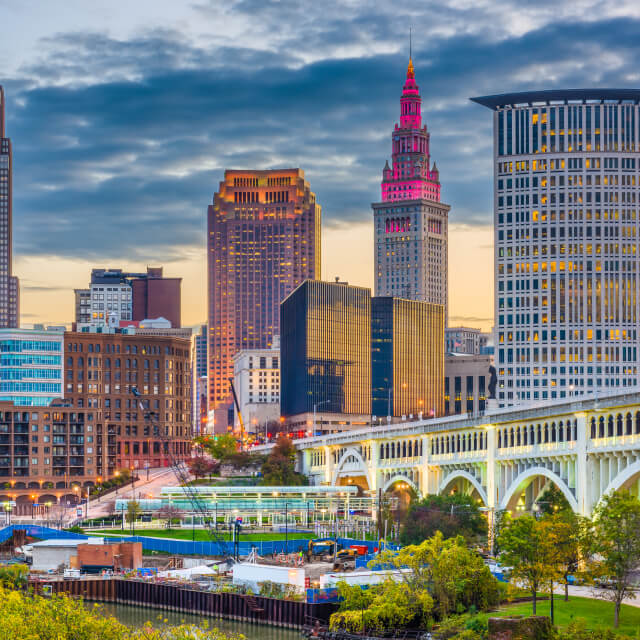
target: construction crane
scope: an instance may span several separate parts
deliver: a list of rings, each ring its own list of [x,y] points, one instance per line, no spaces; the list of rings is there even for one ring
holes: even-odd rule
[[[227,543],[219,534],[217,530],[217,521],[213,527],[210,521],[210,513],[205,502],[201,498],[190,482],[190,474],[183,459],[179,458],[173,453],[170,439],[167,433],[162,431],[157,421],[159,414],[145,408],[142,401],[142,396],[136,387],[132,387],[131,392],[138,402],[139,407],[143,414],[145,421],[151,425],[153,435],[160,438],[166,448],[167,455],[172,469],[176,478],[182,486],[187,497],[191,504],[195,518],[196,513],[202,516],[203,524],[212,540],[217,543],[222,552],[222,556],[232,565],[237,559],[237,545],[235,551],[235,555],[229,551]],[[239,537],[236,532],[235,538]]]
[[[239,403],[234,385],[233,378],[229,378],[230,387],[233,397],[240,425],[241,430],[240,439],[241,448],[244,446],[245,434],[244,424]]]

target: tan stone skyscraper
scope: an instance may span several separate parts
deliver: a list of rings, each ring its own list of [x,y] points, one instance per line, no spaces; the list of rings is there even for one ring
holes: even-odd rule
[[[301,168],[263,171],[227,170],[208,212],[208,390],[209,412],[213,414],[216,431],[223,431],[233,424],[232,401],[229,379],[233,377],[233,356],[242,349],[269,348],[280,329],[280,303],[305,279],[320,279],[320,230],[321,208],[317,203]]]

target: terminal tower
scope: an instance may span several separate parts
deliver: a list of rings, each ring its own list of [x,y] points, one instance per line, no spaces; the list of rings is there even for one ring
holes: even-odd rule
[[[413,63],[410,58],[400,103],[400,121],[392,131],[392,167],[386,161],[381,184],[381,202],[373,203],[375,244],[375,296],[391,296],[443,305],[447,322],[448,285],[448,256],[447,243],[449,206],[440,201],[441,188],[436,163],[431,161],[427,126],[422,124],[421,107],[422,101],[415,78]]]

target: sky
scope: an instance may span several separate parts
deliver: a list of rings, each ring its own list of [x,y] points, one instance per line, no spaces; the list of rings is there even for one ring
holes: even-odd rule
[[[91,267],[120,267],[129,271],[162,264],[166,275],[183,277],[183,324],[194,325],[206,321],[206,211],[225,169],[301,167],[323,209],[322,277],[368,286],[373,285],[373,238],[371,202],[379,200],[382,167],[390,155],[391,131],[399,116],[399,100],[408,60],[408,31],[413,28],[413,61],[423,100],[423,115],[431,135],[431,153],[440,171],[443,201],[451,205],[449,224],[449,278],[450,324],[491,328],[493,309],[492,155],[491,112],[468,101],[471,96],[547,88],[639,87],[640,5],[636,0],[539,0],[535,3],[485,0],[339,0],[172,0],[0,0],[0,80],[7,97],[7,130],[14,148],[14,270],[21,280],[21,322],[70,323],[73,319],[73,288],[87,286]]]

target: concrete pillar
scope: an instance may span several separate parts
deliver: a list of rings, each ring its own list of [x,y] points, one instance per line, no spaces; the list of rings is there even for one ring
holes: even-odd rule
[[[497,508],[499,504],[499,499],[496,472],[496,437],[494,425],[487,425],[487,429],[486,433],[487,437],[486,480],[486,485],[488,505],[487,505],[490,510]]]
[[[576,415],[577,423],[577,436],[575,466],[575,480],[576,496],[578,507],[578,513],[581,515],[589,515],[591,511],[591,507],[589,497],[587,467],[587,438],[589,437],[587,416],[586,413],[580,413]]]
[[[420,462],[420,484],[419,488],[423,497],[424,495],[436,493],[437,489],[431,486],[431,482],[430,463],[431,459],[430,444],[430,440],[428,436],[424,435],[421,436],[422,450],[422,456]]]
[[[326,461],[325,464],[325,476],[324,480],[326,484],[330,485],[332,481],[334,466],[331,448],[327,445],[322,447],[324,452]]]
[[[379,451],[380,443],[376,441],[372,441],[370,445],[371,451],[371,455],[368,464],[371,486],[369,487],[371,491],[377,491],[379,484],[379,473],[378,469],[379,463]]]

